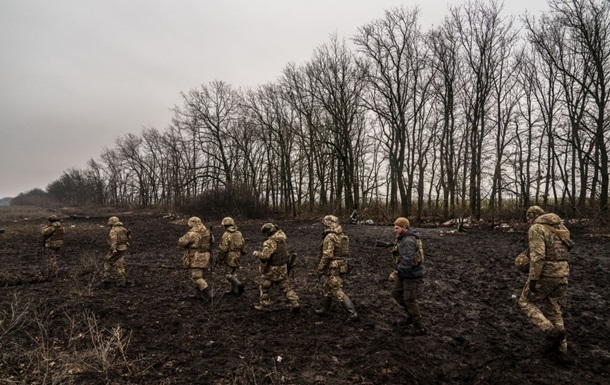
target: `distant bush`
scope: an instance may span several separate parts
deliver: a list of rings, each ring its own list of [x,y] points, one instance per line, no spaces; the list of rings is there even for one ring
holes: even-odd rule
[[[220,218],[228,216],[247,218],[261,218],[267,214],[267,210],[261,206],[253,190],[247,186],[240,185],[231,189],[221,188],[207,190],[202,194],[192,198],[188,199],[182,204],[177,207],[179,211],[193,215],[199,215],[206,218]]]
[[[21,193],[16,197],[12,199],[10,205],[21,206],[33,206],[51,208],[56,208],[61,206],[61,204],[55,200],[47,193],[41,189],[36,188],[24,193]]]

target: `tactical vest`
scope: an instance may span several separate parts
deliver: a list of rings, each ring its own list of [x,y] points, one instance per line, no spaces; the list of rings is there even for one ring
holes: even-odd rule
[[[272,266],[280,266],[288,263],[288,253],[287,246],[285,240],[281,239],[276,241],[276,250],[271,255],[269,264]]]

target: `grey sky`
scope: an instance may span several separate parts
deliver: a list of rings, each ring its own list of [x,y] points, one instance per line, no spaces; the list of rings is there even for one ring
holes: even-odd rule
[[[0,197],[13,196],[37,187],[44,189],[47,184],[59,178],[64,170],[74,167],[83,169],[90,158],[98,159],[104,147],[112,148],[116,138],[127,133],[139,133],[143,127],[167,128],[171,117],[170,107],[180,103],[179,93],[216,80],[223,80],[237,87],[255,86],[276,80],[288,62],[304,63],[312,57],[315,48],[328,42],[331,32],[349,40],[360,26],[383,16],[384,10],[403,5],[409,9],[420,4],[422,24],[425,30],[448,14],[448,4],[460,4],[464,1],[421,0],[78,0],[0,0]],[[506,0],[505,14],[520,15],[527,10],[535,15],[548,8],[546,0]]]

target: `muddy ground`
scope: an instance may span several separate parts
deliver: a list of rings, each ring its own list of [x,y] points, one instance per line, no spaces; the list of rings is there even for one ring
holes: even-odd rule
[[[572,235],[577,244],[572,253],[570,285],[563,307],[573,365],[561,365],[543,353],[543,335],[528,322],[515,303],[526,277],[513,268],[513,257],[525,246],[525,225],[495,228],[480,226],[459,234],[450,228],[423,228],[427,273],[420,303],[429,334],[413,338],[395,323],[403,315],[390,297],[390,258],[385,248],[375,247],[376,240],[392,241],[392,226],[342,224],[351,239],[351,274],[346,277],[346,290],[361,317],[359,323],[345,323],[348,314],[335,302],[330,317],[321,317],[313,313],[321,298],[316,270],[322,227],[319,221],[276,221],[288,236],[289,248],[300,256],[292,279],[302,305],[301,314],[292,314],[279,289],[272,291],[273,304],[269,313],[260,313],[250,307],[258,301],[257,279],[258,265],[250,253],[243,258],[240,275],[247,288],[242,297],[221,296],[228,286],[219,268],[205,274],[219,296],[211,304],[194,299],[187,272],[181,268],[181,252],[176,240],[187,231],[186,219],[156,214],[122,214],[121,221],[132,230],[133,238],[127,268],[129,287],[100,286],[100,261],[106,250],[107,216],[74,215],[62,213],[66,233],[59,278],[48,281],[38,276],[41,261],[39,235],[46,218],[0,220],[0,278],[0,384],[468,384],[610,384],[610,287],[610,237],[575,225]],[[264,221],[237,222],[252,251],[260,248],[263,238],[259,230]],[[10,316],[21,311],[29,317],[22,323],[9,328]],[[220,221],[207,222],[213,229],[218,241],[221,235]]]

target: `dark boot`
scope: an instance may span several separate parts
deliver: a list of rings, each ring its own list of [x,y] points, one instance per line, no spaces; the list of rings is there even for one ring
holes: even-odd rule
[[[201,299],[203,299],[202,293],[202,289],[201,291],[198,287],[195,287],[195,291],[194,298],[198,300]]]
[[[204,299],[211,302],[213,299],[213,291],[211,287],[212,286],[208,286],[200,292],[203,296],[203,300]]]
[[[228,278],[227,279],[231,285],[231,289],[225,292],[225,295],[235,295],[235,296],[239,295],[239,290],[238,286],[240,283],[237,279],[236,277],[232,276]]]
[[[344,308],[348,311],[349,315],[348,319],[347,320],[348,322],[357,321],[359,318],[357,313],[356,312],[352,302],[351,302],[350,298],[346,296],[342,301]]]
[[[563,330],[553,327],[545,332],[545,338],[546,342],[544,351],[547,353],[553,353],[557,351],[561,343],[565,337],[565,333]]]
[[[237,277],[233,276],[227,279],[229,281],[231,285],[231,289],[224,294],[228,295],[233,295],[237,296],[241,295],[245,292],[245,288],[243,284],[244,283],[241,283]]]
[[[316,309],[315,312],[316,314],[321,315],[326,315],[329,313],[332,302],[332,297],[328,296],[325,296],[323,301],[322,304],[322,308],[320,309]]]

